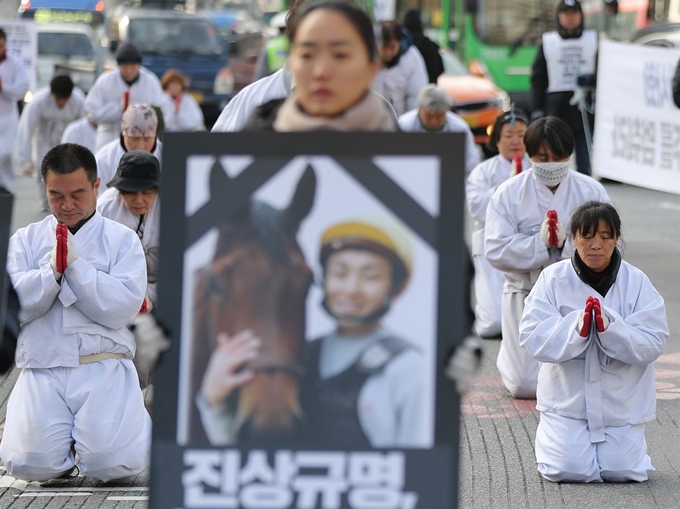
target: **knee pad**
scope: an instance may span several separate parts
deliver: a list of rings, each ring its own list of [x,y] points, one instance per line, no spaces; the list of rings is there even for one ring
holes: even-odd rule
[[[2,457],[8,475],[15,478],[27,481],[35,481],[42,482],[57,478],[72,469],[74,464],[73,458],[57,458],[52,455],[42,455],[32,454],[27,457],[18,457],[12,458],[9,454]]]
[[[507,376],[502,376],[503,385],[515,399],[536,399],[537,383],[518,378],[510,380]]]
[[[630,458],[623,458],[619,460],[610,458],[607,465],[600,465],[602,478],[607,482],[628,482],[632,481],[639,482],[643,482],[648,480],[648,471],[655,471],[648,456],[645,453],[645,457],[640,461],[634,461]]]
[[[571,482],[575,483],[604,482],[596,468],[588,473],[584,467],[583,471],[578,472],[574,465],[566,465],[564,470],[558,469],[552,466],[542,463],[538,463],[538,470],[542,477],[551,482]]]
[[[83,474],[106,482],[112,480],[137,475],[149,468],[150,460],[150,456],[149,451],[144,450],[139,452],[130,454],[103,453],[89,454],[85,454],[80,457],[80,467]]]

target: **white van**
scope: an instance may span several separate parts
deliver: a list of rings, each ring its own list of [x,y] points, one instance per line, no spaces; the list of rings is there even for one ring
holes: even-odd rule
[[[47,86],[55,74],[68,74],[73,80],[75,85],[87,93],[102,70],[102,50],[93,30],[90,26],[84,23],[36,23],[38,39],[37,72],[37,89]]]

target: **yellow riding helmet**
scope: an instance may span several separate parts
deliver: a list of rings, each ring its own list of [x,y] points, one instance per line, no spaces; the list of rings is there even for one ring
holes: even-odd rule
[[[394,286],[396,291],[402,289],[408,281],[412,272],[412,251],[409,237],[407,231],[395,224],[361,219],[343,222],[332,226],[323,233],[321,240],[320,263],[324,268],[330,255],[336,252],[347,249],[356,249],[369,251],[384,257],[392,263],[394,270]]]

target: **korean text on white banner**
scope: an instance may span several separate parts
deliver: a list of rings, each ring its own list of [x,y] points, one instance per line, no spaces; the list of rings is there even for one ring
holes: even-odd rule
[[[29,74],[29,89],[35,92],[37,84],[37,34],[34,20],[16,20],[0,19],[0,25],[7,34],[7,52],[22,61]]]
[[[600,44],[597,83],[593,172],[602,177],[647,188],[680,194],[680,112],[674,104],[672,97],[672,82],[674,71],[680,57],[680,50],[655,47],[647,47],[615,42],[604,41]]]
[[[463,232],[464,140],[462,135],[433,136],[402,133],[264,133],[167,134],[164,157],[160,274],[157,315],[172,337],[173,345],[155,372],[154,423],[150,493],[150,508],[208,509],[450,509],[457,508],[459,401],[453,385],[444,374],[447,358],[469,330],[464,274],[466,251]]]

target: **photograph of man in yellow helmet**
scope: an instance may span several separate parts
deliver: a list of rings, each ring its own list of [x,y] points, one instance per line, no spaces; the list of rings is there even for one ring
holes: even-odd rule
[[[423,361],[421,353],[414,345],[383,326],[382,319],[408,284],[412,269],[412,251],[407,235],[394,224],[371,222],[362,219],[333,225],[322,234],[319,260],[322,268],[323,307],[336,321],[335,330],[308,344],[305,366],[307,372],[302,394],[302,404],[311,432],[319,435],[318,439],[339,446],[363,444],[367,447],[424,447],[427,441],[423,415],[424,388],[422,383]]]
[[[301,412],[307,441],[333,447],[428,447],[429,441],[425,405],[424,360],[419,348],[382,325],[382,318],[388,313],[394,300],[406,289],[413,270],[412,250],[407,233],[394,223],[360,219],[340,222],[329,227],[322,233],[318,258],[321,269],[322,307],[336,324],[332,331],[307,343],[301,392]],[[249,381],[240,379],[239,368],[258,352],[236,346],[230,355],[214,355],[203,378],[203,393],[198,402],[202,421],[209,440],[213,445],[231,445],[235,439],[232,435],[234,417],[221,404],[235,388]],[[258,338],[246,338],[256,345]]]

